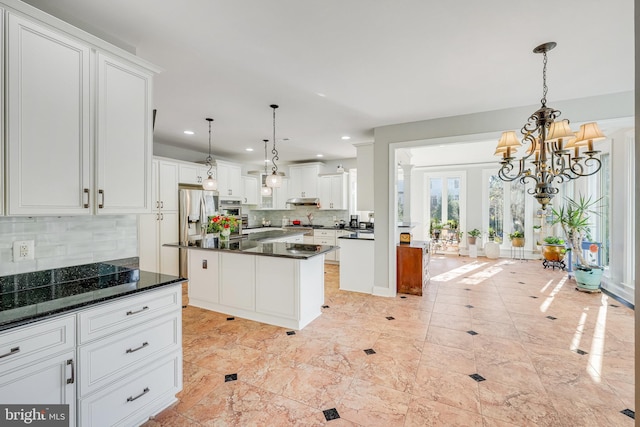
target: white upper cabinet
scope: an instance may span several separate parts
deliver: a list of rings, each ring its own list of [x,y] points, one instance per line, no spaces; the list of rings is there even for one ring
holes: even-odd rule
[[[99,53],[97,57],[97,75],[98,79],[97,102],[97,199],[98,213],[145,213],[151,211],[151,178],[152,136],[151,98],[152,74],[143,71],[124,62]]]
[[[302,197],[309,198],[318,197],[318,175],[321,173],[323,164],[319,163],[311,163],[313,164],[296,165],[290,166],[289,171],[290,171],[289,194],[291,198],[298,198]]]
[[[203,181],[208,177],[208,171],[209,167],[205,165],[201,165],[194,163],[189,164],[180,164],[179,182],[185,184],[202,185]],[[212,169],[212,175],[215,179],[216,175],[216,169],[214,166]]]
[[[153,208],[159,208],[165,212],[178,212],[178,164],[162,160],[153,160],[158,163],[157,181],[158,189],[154,196],[156,199],[153,200]]]
[[[5,212],[9,215],[82,215],[95,214],[150,213],[152,208],[151,178],[152,134],[152,108],[151,100],[153,72],[160,71],[130,54],[36,10],[23,10],[18,2],[6,11],[6,35],[3,73],[0,86],[5,90],[6,109],[0,119],[6,137]],[[12,7],[21,10],[21,14],[12,12]]]
[[[258,198],[258,178],[251,176],[242,176],[243,188],[243,193],[242,204],[249,205],[256,205],[259,203]]]
[[[339,173],[337,174],[332,174],[320,175],[319,180],[319,196],[321,207],[320,209],[327,210],[344,210],[348,208],[347,197],[348,174],[344,173]]]
[[[7,38],[7,119],[8,215],[69,214],[92,214],[92,205],[90,111],[90,49],[85,45],[50,29],[13,14],[9,12]]]
[[[220,200],[228,199],[237,200],[242,200],[243,185],[241,175],[241,166],[236,164],[221,161],[217,161],[217,173],[218,189]]]

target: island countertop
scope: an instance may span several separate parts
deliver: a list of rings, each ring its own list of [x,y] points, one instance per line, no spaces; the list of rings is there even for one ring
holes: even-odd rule
[[[205,239],[187,242],[167,243],[162,246],[184,249],[216,251],[228,252],[242,254],[289,258],[294,259],[308,259],[315,256],[325,254],[340,248],[336,246],[312,244],[277,242],[267,243],[267,242],[248,239],[242,239],[223,241],[217,238],[207,238]]]
[[[128,259],[109,262],[103,262],[0,277],[0,331],[8,329],[48,317],[139,292],[155,289],[164,286],[184,282],[183,278],[139,270],[136,261],[132,263]]]

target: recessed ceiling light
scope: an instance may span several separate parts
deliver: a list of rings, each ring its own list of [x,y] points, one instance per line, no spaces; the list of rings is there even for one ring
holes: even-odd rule
[[[195,132],[190,130],[186,130],[185,129],[184,134],[191,135],[195,134],[193,133]]]
[[[326,97],[327,96],[323,93],[317,93],[318,96],[322,97]]]
[[[350,138],[350,136],[345,136],[347,135],[341,137],[343,138],[340,139],[345,140],[349,140]]]
[[[440,147],[444,147],[447,145],[442,144],[440,145],[438,146]]]
[[[318,154],[315,156],[319,157],[323,157],[323,154]]]
[[[254,149],[249,147],[249,148],[244,149],[247,151],[250,152],[254,151]]]

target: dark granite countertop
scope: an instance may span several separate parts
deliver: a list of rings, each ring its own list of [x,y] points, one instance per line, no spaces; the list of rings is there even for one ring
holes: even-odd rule
[[[253,233],[246,235],[247,239],[255,241],[266,242],[283,238],[298,236],[306,234],[306,230],[285,230],[279,229],[281,230],[268,230],[262,231],[258,233]]]
[[[89,306],[93,304],[168,285],[185,281],[181,278],[152,272],[142,271],[137,268],[137,259],[128,259],[47,270],[0,277],[0,331],[62,313]]]
[[[374,239],[374,233],[371,231],[362,231],[358,230],[360,231],[355,231],[348,235],[338,237],[338,239],[359,240],[366,240],[373,241]]]
[[[164,244],[163,246],[187,249],[206,250],[226,252],[250,255],[255,255],[279,257],[298,259],[306,259],[323,254],[339,249],[339,246],[310,244],[277,242],[269,243],[256,240],[244,239],[230,240],[226,242],[221,241],[217,238],[208,238],[202,240]]]

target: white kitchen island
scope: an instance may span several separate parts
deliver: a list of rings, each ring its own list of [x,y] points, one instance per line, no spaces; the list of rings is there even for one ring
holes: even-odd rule
[[[166,245],[188,249],[189,275],[188,293],[190,305],[247,319],[292,329],[302,329],[321,314],[321,308],[324,303],[324,254],[338,249],[334,246],[316,245],[277,242],[273,243],[265,243],[248,240],[235,241],[222,247],[216,238],[208,241]]]

